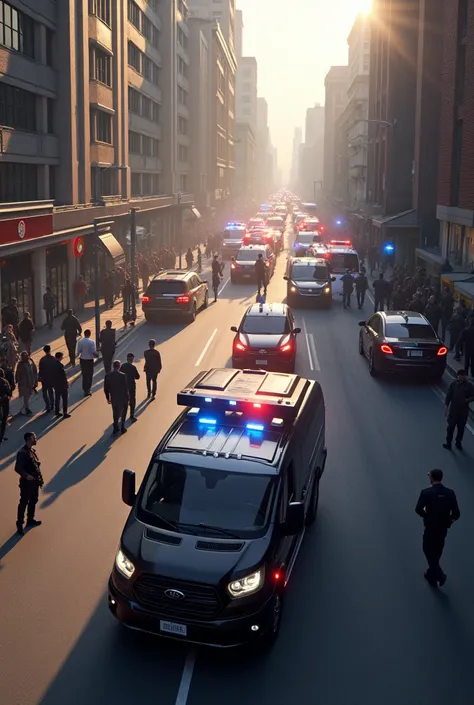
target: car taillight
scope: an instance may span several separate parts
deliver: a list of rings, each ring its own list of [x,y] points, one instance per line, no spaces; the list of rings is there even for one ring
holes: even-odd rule
[[[238,341],[237,340],[234,344],[235,349],[240,351],[244,351],[246,350],[246,346],[241,343]]]
[[[179,304],[188,304],[190,301],[190,296],[186,295],[182,295],[177,297],[176,302]]]
[[[292,343],[287,343],[280,348],[280,352],[290,352],[293,348]]]
[[[442,346],[438,351],[437,355],[439,356],[443,356],[447,355],[448,351],[447,347]]]
[[[143,295],[142,298],[142,303],[150,303],[151,301],[151,297],[147,296],[148,295]]]
[[[383,344],[380,349],[381,349],[382,352],[386,354],[393,354],[393,350],[392,349],[389,345],[385,344]]]

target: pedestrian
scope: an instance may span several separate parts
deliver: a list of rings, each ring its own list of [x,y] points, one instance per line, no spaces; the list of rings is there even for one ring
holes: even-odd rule
[[[25,510],[27,513],[27,527],[35,527],[41,525],[42,522],[35,519],[35,513],[39,495],[39,490],[43,487],[44,483],[40,468],[41,464],[34,448],[37,442],[36,434],[27,431],[24,435],[25,445],[17,452],[15,467],[15,471],[20,477],[19,483],[20,493],[20,499],[18,507],[16,527],[17,527],[17,534],[24,535],[24,527]]]
[[[351,297],[353,292],[354,284],[354,278],[351,273],[349,269],[346,269],[345,274],[341,278],[343,286],[343,305],[344,309],[350,308]]]
[[[452,318],[454,310],[454,298],[449,287],[450,286],[445,286],[443,292],[440,303],[441,309],[441,336],[444,343],[446,339],[446,333],[449,324]]]
[[[186,251],[185,259],[187,264],[187,268],[190,270],[194,261],[194,257],[191,248],[188,248],[187,253]]]
[[[56,367],[55,359],[51,354],[51,346],[45,345],[43,348],[44,355],[40,358],[38,368],[38,379],[41,383],[42,387],[42,393],[45,404],[45,412],[51,412],[54,407],[54,384],[53,380]]]
[[[383,311],[386,298],[387,290],[387,283],[384,278],[384,273],[379,273],[379,279],[374,281],[373,285],[374,295],[374,313],[380,310]]]
[[[356,292],[358,308],[362,309],[365,299],[366,292],[369,286],[367,277],[364,268],[361,268],[361,270],[355,281]]]
[[[91,337],[91,331],[88,329],[84,331],[84,338],[80,339],[77,345],[77,352],[80,362],[82,377],[82,386],[85,398],[92,396],[91,390],[93,378],[94,360],[98,355],[95,342]]]
[[[442,315],[442,310],[440,306],[437,302],[436,296],[432,295],[429,298],[427,306],[425,307],[424,314],[425,317],[429,322],[437,334]]]
[[[5,328],[2,338],[1,344],[2,348],[2,354],[7,358],[8,365],[14,374],[19,355],[19,349],[16,337],[14,333],[14,329],[12,324],[8,324]]]
[[[149,342],[149,348],[144,353],[144,357],[145,361],[144,370],[146,378],[147,392],[147,398],[154,401],[156,397],[157,387],[157,378],[162,369],[162,362],[160,353],[156,348],[156,341],[152,338]]]
[[[254,265],[255,272],[257,283],[257,287],[258,293],[259,295],[262,287],[263,287],[265,295],[267,292],[267,285],[266,268],[262,253],[259,253],[256,261]]]
[[[126,375],[120,371],[121,363],[118,359],[113,362],[113,369],[105,376],[104,383],[104,392],[108,403],[112,406],[113,414],[113,436],[119,432],[119,420],[121,424],[120,429],[122,434],[126,433],[125,423],[129,399],[128,383]]]
[[[124,373],[127,379],[129,397],[130,419],[132,423],[138,420],[135,418],[136,398],[136,381],[141,378],[138,370],[134,363],[134,353],[127,353],[127,362],[121,366],[120,371]]]
[[[15,375],[15,380],[19,390],[19,395],[23,402],[22,411],[20,412],[24,415],[31,415],[32,413],[30,406],[30,399],[32,395],[36,390],[38,380],[37,369],[35,364],[26,351],[22,351]]]
[[[200,247],[198,247],[197,252],[198,274],[202,272],[202,253]]]
[[[441,568],[439,562],[442,555],[448,530],[460,517],[460,513],[455,492],[442,484],[443,476],[443,471],[439,469],[433,469],[428,474],[430,481],[430,487],[422,490],[415,508],[416,513],[424,520],[423,550],[428,564],[428,570],[423,575],[432,587],[441,586],[445,584],[447,577]]]
[[[68,309],[67,314],[60,328],[64,331],[64,336],[70,359],[70,364],[73,368],[76,363],[76,349],[78,336],[82,334],[82,329],[78,319],[74,314],[72,309]]]
[[[392,299],[391,303],[393,311],[403,311],[406,306],[406,298],[405,294],[401,285],[398,285],[394,291],[392,295]]]
[[[6,379],[4,370],[0,367],[0,412],[1,416],[0,427],[0,443],[9,439],[5,437],[5,432],[10,410],[10,400],[13,393],[13,389]]]
[[[43,296],[43,308],[46,314],[46,324],[48,325],[49,329],[53,329],[54,310],[56,306],[56,298],[52,292],[50,287],[48,286],[44,295]]]
[[[9,384],[13,392],[16,386],[13,372],[11,368],[8,363],[8,361],[5,355],[1,353],[0,358],[0,369],[2,369],[6,380]]]
[[[19,335],[20,349],[25,350],[30,356],[31,354],[32,344],[35,327],[29,312],[24,312],[22,321],[19,324]]]
[[[83,276],[79,274],[79,276],[75,283],[75,289],[77,308],[77,310],[80,314],[84,311],[86,295],[88,291],[88,288]]]
[[[105,323],[105,328],[100,332],[99,339],[99,343],[103,361],[104,369],[106,374],[112,370],[112,363],[116,347],[116,330],[112,326],[112,321],[108,319]]]
[[[474,385],[469,381],[465,369],[459,369],[457,373],[456,380],[451,383],[447,392],[445,402],[445,415],[447,418],[447,430],[446,441],[442,446],[448,450],[451,450],[454,432],[457,428],[456,447],[462,451],[462,442],[465,428],[469,414],[469,406],[474,400]]]
[[[13,327],[13,331],[16,339],[18,336],[18,327],[20,319],[19,311],[16,298],[11,298],[8,304],[3,307],[1,312],[2,316],[2,326],[6,328],[9,324]]]
[[[55,416],[57,417],[61,416],[60,409],[60,403],[62,400],[62,414],[64,418],[70,418],[71,415],[68,412],[68,392],[69,384],[63,362],[63,353],[59,350],[54,357],[55,366],[53,371],[52,380],[54,388],[55,404]]]
[[[474,377],[474,318],[469,318],[466,326],[461,333],[458,342],[458,349],[464,351],[464,365],[467,376],[471,371],[471,377]]]
[[[218,255],[215,255],[211,266],[212,274],[212,286],[214,294],[214,302],[217,302],[217,297],[218,291],[222,278],[221,267],[221,263],[219,262]]]

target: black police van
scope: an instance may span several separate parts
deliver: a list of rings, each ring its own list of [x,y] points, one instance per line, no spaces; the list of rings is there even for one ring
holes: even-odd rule
[[[201,372],[178,396],[178,405],[185,407],[158,445],[138,492],[135,487],[135,474],[129,470],[123,471],[122,500],[132,507],[120,541],[108,587],[108,607],[123,625],[158,635],[218,647],[232,647],[252,642],[269,647],[278,636],[284,596],[306,529],[315,520],[319,495],[319,482],[326,464],[324,398],[319,383],[295,375],[225,368]]]

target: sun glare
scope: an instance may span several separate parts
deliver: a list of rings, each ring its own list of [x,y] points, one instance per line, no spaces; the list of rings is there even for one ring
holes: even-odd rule
[[[360,12],[364,14],[368,14],[372,11],[373,0],[356,0],[356,4],[359,11]]]

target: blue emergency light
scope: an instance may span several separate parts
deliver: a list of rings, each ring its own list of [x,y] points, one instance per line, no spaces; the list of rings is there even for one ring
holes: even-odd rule
[[[214,426],[217,424],[217,420],[216,419],[201,417],[198,420],[199,424],[203,425],[207,425]]]
[[[394,252],[394,248],[395,249],[393,244],[386,244],[384,247],[384,251],[386,254],[390,254]]]
[[[257,431],[259,432],[264,431],[265,427],[264,425],[260,424],[251,423],[247,423],[246,426],[247,430],[253,431]]]

